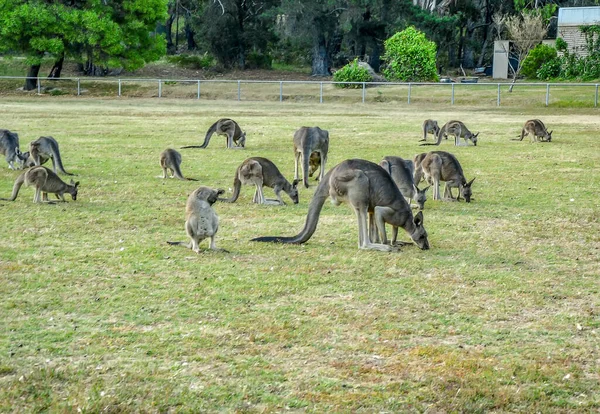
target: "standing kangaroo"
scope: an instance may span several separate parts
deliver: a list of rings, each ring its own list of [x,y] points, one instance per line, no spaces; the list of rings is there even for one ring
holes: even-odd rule
[[[231,203],[235,202],[239,198],[240,190],[242,184],[256,186],[253,202],[259,204],[271,204],[286,205],[279,192],[284,191],[289,195],[294,204],[298,204],[298,199],[297,179],[291,185],[281,173],[274,163],[267,159],[262,157],[253,157],[245,160],[237,169],[235,174],[233,187],[234,187],[232,196],[228,199],[219,198],[219,201]],[[263,185],[274,189],[277,200],[265,199],[262,189]]]
[[[214,250],[225,251],[216,247],[215,242],[215,236],[218,230],[219,222],[218,217],[212,206],[218,198],[218,196],[225,191],[221,189],[213,189],[206,187],[200,187],[192,192],[188,198],[186,204],[186,213],[185,230],[190,239],[190,243],[167,241],[169,245],[181,245],[190,249],[199,254],[200,252],[199,243],[206,238],[210,238],[210,249]]]
[[[277,237],[269,236],[255,238],[251,241],[300,244],[308,241],[315,232],[323,204],[328,197],[332,197],[332,202],[337,205],[344,201],[348,202],[355,211],[358,221],[358,249],[369,249],[381,251],[392,251],[392,246],[388,245],[385,230],[385,223],[402,228],[408,233],[413,241],[423,250],[429,249],[427,234],[423,226],[423,218],[422,211],[413,217],[412,210],[389,175],[378,165],[369,161],[360,159],[351,159],[342,162],[330,170],[320,182],[310,203],[304,227],[298,235],[290,237]],[[378,238],[368,230],[375,226],[383,243],[375,243],[371,240]]]
[[[444,198],[454,201],[451,190],[451,188],[459,188],[459,193],[456,199],[458,201],[462,195],[468,204],[471,200],[472,193],[471,186],[475,178],[468,182],[465,177],[461,166],[458,160],[453,154],[443,151],[432,151],[426,155],[421,164],[425,178],[429,183],[433,185],[434,200],[440,200],[439,187],[440,181],[445,181]]]
[[[163,169],[163,174],[161,178],[165,179],[167,176],[167,170],[170,170],[170,178],[177,178],[181,180],[198,181],[193,178],[184,178],[181,172],[180,167],[182,160],[181,154],[177,151],[173,149],[169,148],[163,151],[160,155],[159,161],[162,169]]]
[[[56,174],[57,167],[63,174],[70,175],[75,175],[65,171],[63,166],[58,143],[53,137],[49,136],[47,137],[41,137],[34,141],[30,142],[29,147],[29,155],[25,164],[26,167],[34,166],[39,166],[45,163],[48,159],[52,159],[53,170]]]
[[[14,163],[16,162],[22,166],[24,156],[23,156],[19,148],[19,139],[18,134],[4,129],[0,129],[0,153],[4,155],[10,169],[16,169]]]
[[[464,145],[468,145],[468,140],[472,141],[475,147],[477,144],[477,139],[479,132],[477,134],[473,134],[466,126],[463,122],[455,120],[446,123],[439,131],[437,135],[437,141],[434,143],[424,143],[419,145],[440,145],[443,136],[453,135],[455,138],[455,146],[460,146],[460,138],[463,137],[465,141]]]
[[[426,119],[423,123],[422,130],[423,128],[423,139],[419,140],[420,141],[426,141],[427,139],[428,134],[431,133],[437,138],[438,133],[439,135],[440,128],[437,121],[436,120]],[[447,140],[447,135],[446,138]]]
[[[70,184],[63,182],[59,176],[51,170],[42,166],[34,166],[18,176],[14,184],[11,199],[2,198],[0,200],[15,201],[21,187],[24,183],[29,186],[34,185],[36,189],[33,201],[38,204],[41,200],[40,195],[43,191],[43,199],[47,202],[47,193],[54,193],[58,199],[65,202],[64,193],[70,193],[73,200],[77,199],[79,182],[74,182],[71,180]]]
[[[424,204],[427,199],[426,192],[429,188],[429,186],[421,190],[418,188],[414,180],[414,163],[410,160],[405,160],[400,157],[392,156],[386,156],[379,164],[390,176],[408,202],[414,200],[417,204],[419,209],[424,209]]]
[[[525,135],[531,135],[532,142],[537,142],[539,137],[541,142],[551,142],[552,138],[552,131],[548,132],[546,127],[542,121],[538,119],[527,120],[524,125],[521,132],[520,138],[514,139],[515,140],[522,141]]]
[[[329,140],[329,134],[327,130],[323,130],[318,127],[302,127],[294,133],[293,139],[295,160],[295,170],[294,179],[299,180],[298,165],[301,157],[302,159],[302,170],[304,187],[308,188],[309,160],[312,153],[316,152],[319,154],[321,162],[320,168],[319,181],[324,178],[328,152]]]
[[[246,133],[242,131],[237,122],[231,119],[226,118],[222,118],[211,125],[206,134],[203,144],[199,146],[185,146],[180,148],[206,148],[208,145],[213,134],[222,135],[227,136],[227,141],[226,148],[231,149],[242,149],[245,147]]]

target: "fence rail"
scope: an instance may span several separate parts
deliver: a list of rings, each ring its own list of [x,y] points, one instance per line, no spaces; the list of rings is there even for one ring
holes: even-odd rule
[[[387,101],[412,103],[416,101],[454,105],[458,103],[479,104],[486,102],[499,106],[506,100],[508,105],[525,100],[530,103],[548,106],[552,104],[598,107],[599,91],[599,83],[515,83],[513,92],[509,92],[510,83],[481,82],[471,83],[391,82],[344,82],[322,81],[222,80],[122,78],[61,78],[55,79],[8,76],[0,76],[0,92],[10,92],[19,83],[31,78],[36,80],[38,94],[47,93],[54,95],[71,95],[147,97],[162,98],[166,96],[175,98],[254,100],[277,100],[281,103],[285,100],[307,101],[316,100],[321,104],[327,100],[353,102],[382,102]]]

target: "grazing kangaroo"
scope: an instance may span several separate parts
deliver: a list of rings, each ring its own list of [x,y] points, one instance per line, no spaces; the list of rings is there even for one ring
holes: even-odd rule
[[[159,161],[161,166],[163,170],[163,175],[161,178],[165,179],[167,176],[167,170],[170,170],[170,178],[177,178],[181,180],[199,181],[193,178],[184,178],[181,172],[180,167],[182,160],[181,154],[177,151],[173,149],[169,148],[163,151],[160,155]]]
[[[34,166],[18,176],[14,184],[11,199],[2,198],[0,200],[15,201],[21,187],[24,183],[29,186],[34,185],[36,189],[33,202],[37,203],[41,201],[40,195],[43,191],[43,200],[47,202],[47,193],[54,193],[58,199],[65,202],[64,193],[70,193],[73,200],[77,199],[79,182],[74,182],[71,180],[70,184],[65,183],[58,175],[48,168],[41,166]]]
[[[454,201],[455,200],[452,195],[451,188],[459,188],[459,193],[457,196],[456,201],[460,200],[461,194],[468,204],[471,200],[472,193],[471,186],[475,178],[468,182],[465,177],[461,166],[458,160],[453,154],[443,151],[432,151],[426,155],[421,164],[425,178],[429,183],[433,185],[434,200],[440,200],[439,187],[440,181],[445,181],[444,198]]]
[[[385,223],[402,228],[408,233],[413,241],[423,250],[429,249],[427,234],[423,226],[423,218],[422,211],[413,217],[412,210],[389,175],[378,165],[369,161],[360,159],[351,159],[342,162],[330,170],[320,182],[310,203],[304,227],[298,235],[290,237],[277,237],[269,236],[255,238],[251,241],[300,244],[308,241],[315,232],[323,204],[328,197],[332,197],[332,202],[337,205],[344,201],[348,202],[355,211],[358,221],[358,249],[370,249],[382,251],[392,251],[392,246],[388,245],[385,230]],[[374,223],[381,237],[382,244],[371,242],[377,236],[370,234],[369,229],[374,227]]]
[[[213,134],[222,135],[226,136],[227,138],[226,148],[231,149],[242,149],[245,147],[246,133],[242,131],[237,122],[231,119],[223,118],[211,125],[206,134],[203,144],[199,146],[185,146],[180,148],[206,148],[208,145]]]
[[[189,195],[186,204],[186,213],[185,230],[190,239],[190,243],[166,241],[171,245],[181,245],[190,249],[199,254],[200,252],[199,243],[206,238],[210,238],[210,243],[209,247],[213,250],[226,251],[222,249],[218,249],[215,244],[215,236],[218,230],[218,217],[212,206],[217,200],[219,195],[225,192],[221,189],[213,189],[206,187],[200,187]]]
[[[531,142],[537,142],[539,137],[541,142],[551,142],[552,138],[552,131],[548,132],[547,128],[541,120],[537,119],[527,120],[524,125],[521,132],[520,138],[514,139],[515,140],[522,141],[525,135],[531,135]]]
[[[75,175],[65,171],[63,166],[59,149],[58,142],[53,137],[49,136],[47,137],[41,137],[36,140],[31,142],[29,146],[29,156],[24,165],[28,167],[33,165],[37,166],[41,165],[51,158],[53,165],[53,170],[56,174],[57,167],[63,174],[70,175]]]
[[[219,201],[231,203],[235,202],[239,197],[241,185],[255,185],[256,189],[253,199],[253,203],[264,204],[272,204],[285,205],[280,193],[283,189],[289,196],[295,205],[298,203],[298,199],[297,179],[291,185],[281,173],[274,163],[267,159],[262,157],[253,157],[245,160],[237,169],[235,174],[233,187],[234,187],[232,196],[228,199],[219,198]],[[265,199],[262,189],[263,185],[274,189],[277,200]]]
[[[437,121],[435,120],[428,119],[423,122],[422,130],[423,128],[423,139],[419,140],[420,142],[422,141],[426,141],[427,139],[428,134],[431,133],[437,138],[437,136],[440,130],[440,128]],[[445,137],[447,140],[447,135]]]
[[[424,143],[419,145],[440,145],[443,136],[453,135],[455,138],[455,146],[460,146],[460,138],[462,137],[466,140],[464,145],[468,145],[468,140],[471,140],[476,147],[477,143],[477,139],[479,132],[477,134],[473,134],[466,126],[463,122],[455,120],[446,123],[439,131],[437,135],[437,141],[434,143]]]
[[[390,176],[408,202],[414,200],[417,204],[419,209],[424,209],[424,204],[427,199],[426,194],[429,187],[420,190],[415,183],[414,178],[414,163],[410,160],[405,160],[400,157],[392,156],[386,156],[379,164]]]
[[[318,127],[302,127],[294,133],[293,139],[295,160],[295,170],[294,179],[299,180],[298,167],[298,163],[302,157],[302,170],[304,187],[308,188],[309,158],[313,152],[317,152],[320,156],[321,164],[320,168],[319,181],[323,179],[325,172],[328,151],[329,141],[329,134],[327,130],[323,130]]]
[[[19,148],[19,139],[18,134],[4,129],[0,129],[0,153],[4,155],[10,169],[17,169],[13,163],[17,162],[20,168],[22,166],[24,157],[21,152]]]

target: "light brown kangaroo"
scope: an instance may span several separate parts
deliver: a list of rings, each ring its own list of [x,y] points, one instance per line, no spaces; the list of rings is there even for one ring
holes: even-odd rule
[[[295,205],[299,201],[297,185],[299,180],[294,180],[291,184],[281,173],[273,162],[263,157],[253,157],[247,159],[237,168],[234,179],[233,190],[233,194],[229,199],[219,198],[219,201],[231,203],[235,202],[239,196],[242,184],[256,186],[253,202],[259,204],[272,204],[285,205],[280,193],[283,191],[287,193]],[[269,199],[265,199],[262,189],[263,185],[274,189],[277,200]]]
[[[441,141],[444,136],[453,135],[455,138],[455,146],[461,146],[460,139],[462,136],[465,141],[464,145],[468,145],[469,139],[476,147],[479,133],[473,134],[466,126],[462,121],[453,120],[446,123],[439,131],[437,135],[437,141],[434,143],[424,143],[419,145],[440,145]]]
[[[422,130],[423,128],[423,139],[419,140],[420,141],[426,141],[429,133],[433,134],[436,139],[440,129],[440,128],[437,121],[436,120],[426,119],[423,123]],[[445,138],[447,139],[447,134]]]
[[[197,179],[191,178],[185,178],[181,172],[180,167],[182,160],[181,154],[177,151],[173,149],[169,148],[163,151],[160,155],[159,161],[162,169],[163,169],[163,174],[161,178],[165,179],[167,176],[167,170],[170,170],[170,178],[177,178],[181,180],[198,181]]]
[[[5,129],[0,129],[0,154],[4,155],[10,169],[16,170],[17,168],[14,163],[16,162],[19,166],[18,168],[20,169],[23,163],[24,157],[19,148],[19,139],[18,134]]]
[[[468,182],[466,180],[461,166],[457,159],[453,154],[443,151],[432,151],[426,155],[421,164],[425,179],[433,186],[434,200],[440,200],[439,187],[440,181],[445,181],[444,197],[446,200],[455,201],[452,195],[451,188],[459,188],[459,193],[457,196],[456,201],[460,200],[461,194],[468,204],[471,200],[472,193],[471,186],[475,178]]]
[[[424,250],[429,249],[427,234],[423,226],[423,215],[421,211],[413,217],[412,210],[387,172],[378,165],[369,161],[360,159],[349,159],[332,168],[320,182],[310,203],[304,227],[298,235],[290,237],[280,237],[268,236],[255,238],[251,241],[299,244],[307,242],[315,232],[322,207],[327,198],[331,197],[333,204],[338,205],[344,201],[348,202],[355,211],[358,221],[358,249],[369,249],[381,251],[392,251],[393,247],[387,244],[385,228],[386,223],[403,228],[410,236],[414,243]],[[380,236],[382,243],[377,243]]]
[[[319,181],[324,178],[328,152],[329,140],[329,132],[318,127],[300,127],[294,134],[293,140],[295,161],[295,168],[294,179],[299,180],[298,165],[301,157],[302,159],[302,170],[304,187],[308,188],[309,158],[313,152],[317,152],[320,156],[321,166],[319,177]]]
[[[14,184],[11,199],[2,198],[1,200],[14,201],[18,194],[21,187],[24,183],[29,186],[33,185],[36,189],[33,201],[37,203],[41,202],[40,194],[43,193],[43,200],[47,202],[47,193],[54,193],[59,200],[65,203],[64,193],[70,193],[73,200],[77,199],[79,182],[74,182],[71,180],[70,184],[65,183],[58,175],[48,168],[41,166],[35,166],[25,171],[18,176]]]
[[[317,170],[317,169],[321,168],[321,158],[320,153],[315,151],[311,153],[309,160],[309,164],[308,177],[312,177]],[[315,179],[318,181],[319,179],[320,178]]]
[[[64,170],[58,143],[53,137],[48,136],[46,137],[41,137],[36,140],[31,142],[29,146],[29,156],[25,164],[26,167],[34,166],[39,166],[46,162],[48,159],[52,159],[53,170],[56,174],[58,166],[59,171],[67,175],[75,175]]]
[[[552,138],[552,131],[548,132],[547,128],[541,120],[537,119],[532,119],[525,122],[521,132],[520,138],[514,139],[515,140],[522,141],[525,135],[531,135],[531,142],[538,142],[538,136],[540,142],[551,142]]]
[[[180,148],[206,148],[208,145],[213,134],[222,135],[227,136],[227,141],[226,148],[231,149],[242,149],[245,147],[246,135],[241,129],[237,122],[231,119],[223,118],[217,121],[210,126],[205,136],[203,144],[199,146],[184,146]]]

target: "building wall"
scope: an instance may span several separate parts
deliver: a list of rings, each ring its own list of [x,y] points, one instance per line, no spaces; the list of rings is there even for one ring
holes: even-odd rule
[[[575,53],[581,56],[586,56],[585,43],[585,38],[578,27],[588,25],[600,24],[600,7],[568,7],[559,9],[557,36],[562,38],[567,42],[569,52]]]

